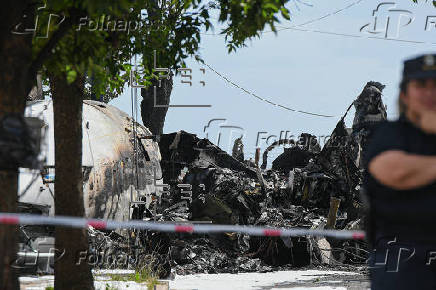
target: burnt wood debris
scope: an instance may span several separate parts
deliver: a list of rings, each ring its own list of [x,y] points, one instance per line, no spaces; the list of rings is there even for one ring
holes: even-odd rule
[[[265,150],[258,164],[244,159],[242,139],[236,140],[231,156],[210,141],[184,131],[161,135],[158,144],[161,157],[160,167],[163,180],[160,196],[153,197],[151,202],[137,205],[133,211],[132,218],[165,222],[229,224],[320,229],[344,229],[353,230],[364,229],[364,215],[365,205],[361,198],[361,187],[363,175],[362,153],[372,130],[377,123],[387,120],[386,109],[381,97],[384,86],[377,82],[368,82],[353,104],[355,112],[352,128],[346,128],[344,120],[351,106],[337,124],[328,140],[322,148],[315,136],[305,133],[297,140],[280,140]],[[95,268],[133,268],[149,263],[159,272],[161,277],[168,277],[173,271],[177,274],[259,272],[317,266],[331,266],[364,265],[369,249],[364,241],[336,240],[328,238],[300,237],[283,238],[279,237],[253,237],[235,233],[198,235],[137,231],[122,232],[104,231],[89,228],[90,247],[85,259]],[[52,237],[53,228],[37,226],[21,226],[21,249],[32,249],[42,237]],[[22,212],[48,214],[50,208],[22,202],[19,207]],[[284,152],[273,161],[271,169],[267,169],[268,153],[277,146],[283,146]],[[48,261],[48,267],[37,264],[22,271],[50,272],[52,261]]]

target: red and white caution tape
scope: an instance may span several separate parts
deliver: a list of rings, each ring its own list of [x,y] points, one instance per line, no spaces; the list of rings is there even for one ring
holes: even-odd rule
[[[86,228],[89,226],[102,230],[113,230],[122,228],[126,228],[155,231],[183,233],[228,233],[233,232],[245,234],[252,236],[285,237],[306,236],[317,236],[330,237],[340,239],[347,239],[360,240],[365,238],[365,233],[361,231],[335,230],[325,230],[298,228],[277,228],[234,225],[193,224],[163,223],[137,220],[121,221],[110,220],[88,219],[75,217],[59,216],[46,216],[30,214],[0,213],[0,224],[19,225],[36,225],[63,226],[77,228]]]

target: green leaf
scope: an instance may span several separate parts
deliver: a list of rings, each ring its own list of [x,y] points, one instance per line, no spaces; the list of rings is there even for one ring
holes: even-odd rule
[[[285,19],[290,20],[289,10],[287,8],[283,7],[282,7],[280,11],[281,11],[281,14]]]
[[[274,13],[278,11],[278,7],[272,3],[266,3],[264,6],[265,10],[269,9],[273,11],[274,11]]]
[[[77,76],[77,72],[75,70],[71,70],[67,72],[67,80],[68,84],[70,84],[74,82]]]

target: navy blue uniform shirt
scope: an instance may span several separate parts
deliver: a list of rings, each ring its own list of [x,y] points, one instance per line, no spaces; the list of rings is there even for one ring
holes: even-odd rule
[[[366,170],[364,184],[365,189],[370,205],[370,219],[371,231],[378,237],[387,235],[394,236],[406,241],[410,240],[413,241],[436,242],[436,182],[415,189],[407,190],[397,190],[384,185],[377,181],[367,170],[368,163],[375,157],[384,151],[393,150],[400,150],[409,153],[421,155],[431,155],[436,156],[436,134],[428,134],[418,128],[405,117],[401,116],[397,121],[387,121],[379,124],[371,136],[366,150],[364,153],[364,162]]]

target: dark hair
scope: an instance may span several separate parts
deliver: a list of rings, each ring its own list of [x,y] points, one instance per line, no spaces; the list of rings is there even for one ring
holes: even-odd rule
[[[407,108],[400,96],[398,98],[398,110],[400,115],[405,114],[407,109]],[[410,81],[406,80],[403,79],[400,84],[400,92],[405,94],[407,91],[407,86],[409,82]]]
[[[402,93],[406,93],[408,82],[407,80],[402,80],[400,84],[400,90]]]

